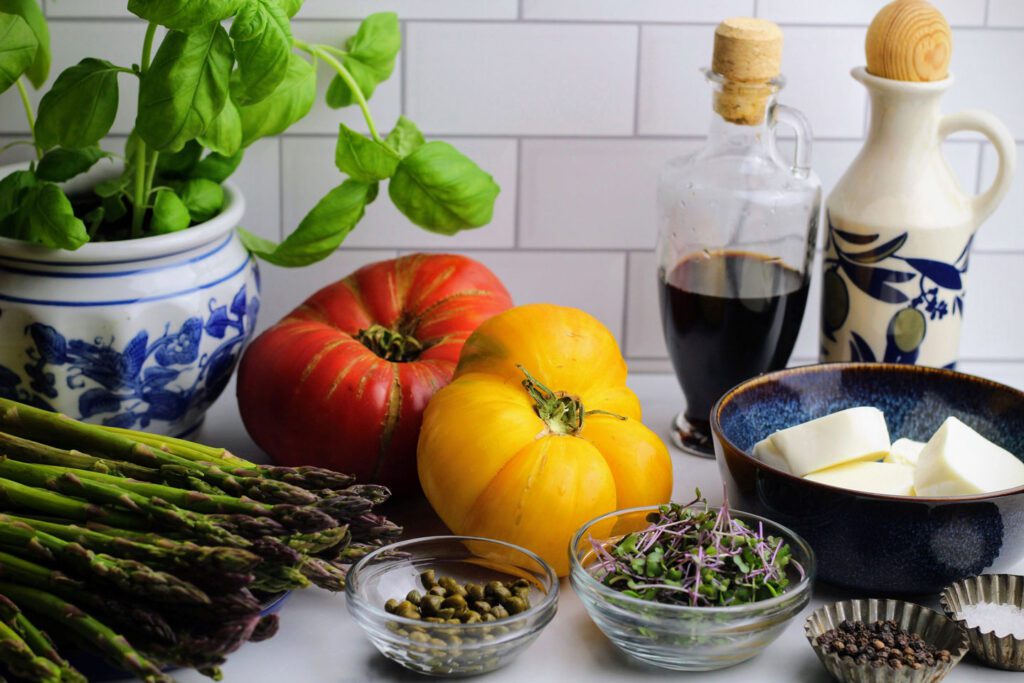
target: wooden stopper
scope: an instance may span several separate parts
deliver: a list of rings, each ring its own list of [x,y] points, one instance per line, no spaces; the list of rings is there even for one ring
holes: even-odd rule
[[[773,22],[762,19],[738,17],[727,19],[719,24],[715,32],[712,71],[726,79],[720,92],[716,93],[714,104],[715,111],[728,121],[742,125],[757,125],[764,120],[767,101],[776,88],[770,82],[780,74],[783,37],[780,28]]]
[[[943,14],[925,0],[895,0],[881,9],[874,18],[867,32],[865,47],[868,72],[875,76],[902,81],[925,82],[942,80],[947,77],[952,50],[952,39],[950,27]]]

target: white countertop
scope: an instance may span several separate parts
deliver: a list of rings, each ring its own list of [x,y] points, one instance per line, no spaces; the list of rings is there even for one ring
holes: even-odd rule
[[[805,616],[822,603],[854,597],[878,597],[851,594],[826,586],[817,586],[811,604],[762,655],[735,667],[715,672],[689,674],[644,667],[631,662],[618,652],[590,620],[566,579],[561,582],[558,614],[534,644],[510,666],[477,679],[491,683],[602,682],[637,681],[652,682],[690,680],[725,683],[821,683],[830,679],[804,638],[803,623]],[[248,644],[232,655],[223,670],[225,683],[353,683],[428,680],[384,659],[370,644],[347,611],[343,595],[333,595],[317,588],[294,593],[282,608],[279,634],[267,642]],[[683,401],[674,377],[667,375],[634,375],[629,382],[641,399],[646,423],[667,438],[667,427]],[[210,412],[197,440],[228,447],[236,453],[254,458],[262,457],[244,431],[236,411],[233,383]],[[712,502],[721,499],[721,485],[715,461],[692,457],[673,449],[676,500],[691,499],[695,486],[700,486]],[[979,683],[1021,681],[1021,674],[984,668],[967,657],[946,679],[952,683],[971,681]],[[420,533],[436,530],[437,521],[420,509],[407,513],[424,525]],[[179,683],[197,683],[208,680],[192,670],[174,673]],[[417,535],[415,528],[407,527],[407,536]],[[1024,564],[1015,571],[1024,574]]]

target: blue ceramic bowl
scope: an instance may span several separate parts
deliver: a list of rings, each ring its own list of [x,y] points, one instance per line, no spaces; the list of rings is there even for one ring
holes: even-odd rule
[[[884,412],[893,440],[901,436],[925,442],[949,415],[955,416],[991,440],[1024,459],[1024,392],[984,379],[949,370],[907,365],[872,363],[836,363],[787,369],[752,378],[727,392],[712,409],[711,423],[717,460],[732,506],[763,515],[795,530],[809,542],[818,557],[818,577],[830,583],[879,594],[937,593],[946,585],[983,572],[1004,571],[1024,558],[1024,487],[982,495],[944,498],[890,496],[857,492],[805,480],[769,467],[749,454],[751,447],[772,432],[854,406],[875,406]]]

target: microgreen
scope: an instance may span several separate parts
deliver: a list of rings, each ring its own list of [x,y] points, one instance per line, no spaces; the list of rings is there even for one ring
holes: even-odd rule
[[[221,212],[227,197],[219,185],[238,167],[245,149],[261,138],[281,133],[308,114],[317,98],[317,64],[326,64],[334,73],[325,95],[328,107],[359,106],[368,135],[340,124],[334,164],[344,176],[279,245],[241,230],[242,241],[256,255],[281,266],[300,266],[326,258],[341,244],[379,192],[378,182],[387,180],[390,200],[412,223],[445,235],[488,224],[499,189],[492,177],[448,143],[426,140],[413,122],[402,116],[383,138],[367,103],[377,87],[391,76],[402,41],[397,15],[387,12],[369,15],[342,47],[307,42],[294,37],[291,21],[303,0],[127,0],[128,10],[148,23],[137,64],[123,65],[88,57],[59,74],[34,113],[24,82],[41,87],[49,72],[50,46],[46,23],[37,0],[0,0],[0,92],[17,86],[38,157],[26,173],[0,187],[0,235],[72,250],[89,240],[116,240],[184,230]],[[123,104],[118,83],[125,77],[139,80],[134,125],[122,156],[99,148]],[[102,158],[121,156],[126,164],[121,178],[102,180],[92,191],[69,198],[58,184],[88,170]]]
[[[694,606],[729,606],[765,600],[782,594],[790,583],[787,570],[790,565],[803,577],[803,569],[791,556],[791,549],[781,538],[765,535],[762,523],[752,527],[731,514],[727,502],[716,510],[711,508],[698,489],[695,500],[686,505],[670,503],[647,515],[649,526],[610,544],[590,538],[596,558],[595,576],[605,585],[631,597],[667,604]]]

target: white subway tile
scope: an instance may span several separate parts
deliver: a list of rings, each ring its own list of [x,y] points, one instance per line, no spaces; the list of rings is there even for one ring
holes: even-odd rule
[[[655,205],[656,181],[661,167],[671,158],[696,148],[698,143],[661,140],[599,140],[544,139],[522,141],[522,198],[520,212],[520,246],[541,248],[653,248],[657,231]]]
[[[639,99],[637,104],[638,132],[642,135],[705,135],[708,129],[711,115],[711,91],[700,69],[710,65],[712,54],[713,28],[705,26],[696,27],[670,26],[643,26],[641,33]]]
[[[373,251],[369,250],[347,250],[343,248],[322,261],[302,268],[282,268],[263,262],[259,263],[261,275],[261,305],[257,328],[258,333],[269,328],[321,288],[339,280],[366,264],[395,257],[397,252],[390,250]]]
[[[516,19],[518,10],[517,0],[343,0],[306,0],[297,17],[301,19],[361,18],[373,12],[393,11],[397,13],[401,19]]]
[[[626,315],[625,354],[631,358],[667,359],[667,352],[661,323],[658,288],[657,264],[655,252],[651,251],[629,252]]]
[[[989,0],[988,25],[992,26],[1009,27],[1024,27],[1024,4],[1018,0]]]
[[[86,22],[56,21],[50,23],[52,62],[49,78],[39,92],[26,83],[33,106],[37,108],[43,93],[48,90],[61,71],[89,56],[108,60],[118,65],[127,67],[139,61],[147,24],[140,22]],[[111,132],[126,134],[132,129],[135,117],[138,88],[136,77],[122,73],[118,78],[120,106]],[[12,87],[0,96],[0,127],[5,132],[28,131],[24,111],[16,88]]]
[[[867,25],[885,3],[881,1],[877,2],[866,2],[862,0],[758,0],[758,16],[780,23],[803,24],[838,24]],[[940,10],[952,26],[979,26],[984,23],[986,0],[932,0],[932,4]],[[1010,3],[1018,0],[1005,0]]]
[[[89,17],[120,18],[129,17],[138,18],[127,9],[127,2],[123,0],[52,0],[46,3],[46,15],[51,18]]]
[[[863,131],[865,99],[864,89],[849,76],[849,69],[863,60],[863,30],[855,28],[825,28],[787,27],[785,33],[782,69],[788,84],[779,96],[781,102],[800,110],[809,118],[814,134],[819,137],[860,137]],[[641,78],[638,111],[638,132],[647,135],[700,135],[706,132],[712,113],[710,106],[710,91],[698,70],[710,64],[713,39],[713,27],[644,26],[641,48]]]
[[[637,27],[621,25],[597,26],[477,23],[411,23],[407,26],[406,43],[407,89],[406,114],[428,132],[474,134],[631,134],[633,129]]]
[[[478,248],[501,248],[514,246],[516,189],[516,142],[512,139],[489,139],[464,138],[452,141],[454,145],[492,175],[502,188],[495,207],[494,218],[490,224],[478,229],[464,231],[452,237],[431,233],[414,225],[392,205],[387,195],[387,184],[382,182],[379,196],[367,209],[367,214],[341,247],[416,249],[421,248],[449,249]],[[345,176],[334,167],[334,139],[327,137],[286,137],[283,142],[284,153],[282,161],[284,230],[285,234],[293,230],[305,215],[326,192],[341,183]]]
[[[246,209],[242,224],[247,230],[267,239],[276,241],[281,239],[280,200],[280,170],[279,141],[275,138],[258,140],[246,150],[241,164],[230,179],[242,189],[246,203]]]
[[[523,17],[529,19],[607,21],[684,22],[717,22],[727,17],[753,14],[754,0],[719,0],[713,3],[705,0],[573,0],[523,0]]]
[[[1024,271],[1024,254],[983,253],[971,255],[960,350],[960,357],[970,359],[1024,359],[1020,341],[1024,333],[1024,319],[1019,314],[1018,275]]]
[[[1018,144],[1017,149],[1018,166],[1010,190],[1000,205],[978,232],[973,247],[977,249],[1024,250],[1024,222],[1021,217],[1024,216],[1024,172],[1021,172],[1021,165],[1024,161],[1024,145]],[[996,173],[998,158],[993,146],[985,144],[982,156],[981,189],[986,191],[993,181]]]
[[[1004,122],[1018,141],[1024,141],[1024,89],[1006,80],[1014,78],[1007,73],[1008,64],[1015,63],[1024,43],[1024,30],[998,30],[966,29],[955,34],[951,68],[956,79],[944,97],[943,110],[950,113],[965,109],[983,109],[991,112]]]
[[[580,308],[594,316],[607,326],[621,343],[623,312],[626,254],[613,252],[476,251],[464,251],[465,255],[475,259],[489,267],[504,283],[516,305],[531,303],[549,303]]]
[[[324,133],[337,134],[341,122],[358,131],[367,132],[367,127],[359,107],[355,105],[337,110],[326,106],[325,95],[328,85],[335,73],[326,63],[321,61],[317,69],[318,90],[317,99],[308,115],[288,129],[291,133]],[[399,59],[390,78],[378,86],[369,102],[370,110],[378,130],[389,130],[401,112],[401,63]],[[296,37],[311,43],[323,43],[340,47],[357,30],[358,22],[317,21],[313,22],[296,22],[293,27]]]

